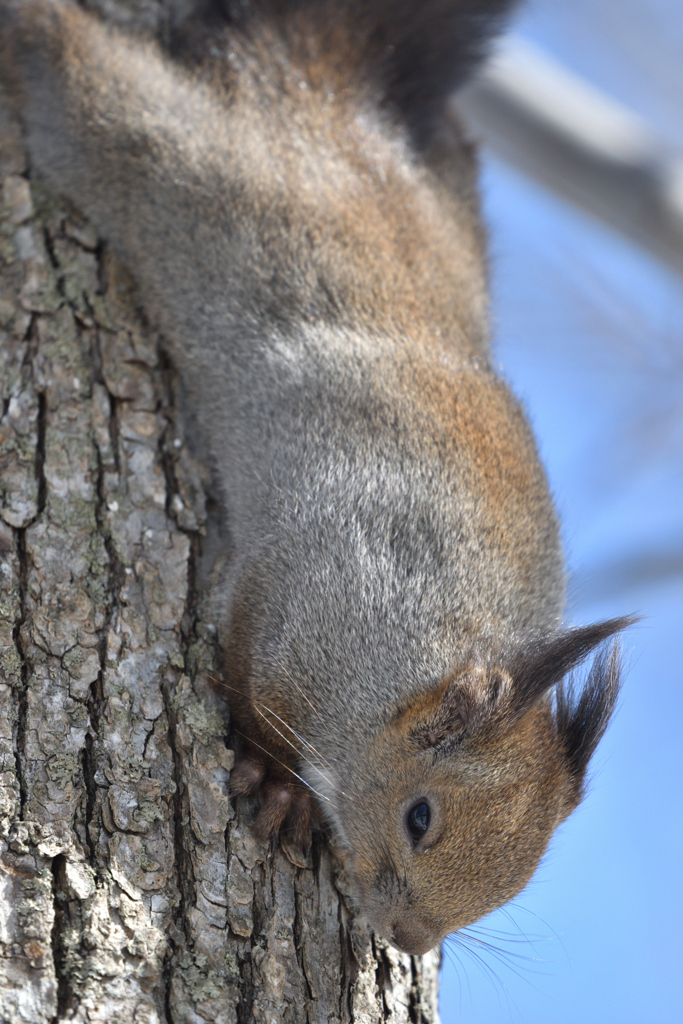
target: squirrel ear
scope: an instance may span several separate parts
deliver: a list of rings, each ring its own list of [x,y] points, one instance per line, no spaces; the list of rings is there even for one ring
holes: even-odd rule
[[[571,680],[559,684],[556,691],[555,719],[558,738],[562,746],[570,783],[571,809],[579,802],[583,794],[584,781],[589,762],[609,722],[620,691],[621,661],[618,641],[598,651],[585,684],[579,691]]]
[[[521,644],[500,665],[472,664],[448,679],[405,711],[403,715],[411,740],[422,749],[439,746],[447,737],[464,737],[489,722],[495,731],[508,730],[552,687],[557,685],[556,708],[556,724],[559,740],[565,749],[569,774],[580,791],[587,764],[607,724],[618,695],[620,668],[617,642],[596,656],[585,686],[578,695],[573,684],[563,685],[564,677],[601,644],[637,621],[637,617],[625,616],[583,627],[547,634]]]
[[[512,686],[512,679],[507,673],[499,669],[473,665],[442,683],[422,704],[410,733],[412,739],[421,748],[435,747],[447,738],[463,735],[472,731],[484,720]]]
[[[637,616],[626,616],[540,638],[520,650],[512,673],[513,682],[509,697],[504,705],[503,720],[510,725],[524,714],[551,686],[556,685],[554,711],[556,734],[565,765],[567,785],[564,814],[570,813],[582,799],[585,777],[590,759],[607,726],[614,709],[620,690],[621,661],[618,641],[604,642],[639,620]],[[572,677],[565,681],[565,676],[602,643],[584,685],[579,687]]]
[[[526,643],[520,647],[508,666],[514,683],[505,706],[506,717],[513,721],[520,717],[546,692],[554,685],[561,682],[567,674],[584,660],[594,649],[619,632],[638,621],[638,617],[625,616],[586,626],[549,634]]]

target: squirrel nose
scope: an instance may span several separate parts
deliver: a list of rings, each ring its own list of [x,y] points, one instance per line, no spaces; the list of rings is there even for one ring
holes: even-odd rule
[[[410,928],[398,922],[393,925],[391,932],[392,940],[392,944],[402,951],[416,956],[421,955],[427,952],[436,945],[436,941],[420,928]]]

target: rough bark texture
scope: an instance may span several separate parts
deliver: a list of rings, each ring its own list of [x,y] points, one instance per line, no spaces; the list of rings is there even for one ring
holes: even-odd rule
[[[337,863],[320,836],[303,867],[295,852],[261,846],[248,831],[249,807],[236,812],[229,799],[228,709],[209,682],[216,642],[198,570],[207,515],[203,471],[185,445],[175,401],[177,383],[155,335],[138,312],[139,299],[130,281],[75,211],[67,209],[29,177],[17,125],[0,109],[0,831],[0,1022],[40,1024],[51,1021],[167,1022],[436,1022],[437,954],[414,960],[374,941],[349,912]],[[124,6],[158,33],[163,4],[133,3]]]

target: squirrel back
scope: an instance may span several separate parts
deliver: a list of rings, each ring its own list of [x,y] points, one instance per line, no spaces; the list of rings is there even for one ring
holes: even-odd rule
[[[195,18],[176,28],[171,59],[152,44],[129,39],[65,0],[0,0],[2,74],[23,117],[33,165],[86,213],[130,267],[182,373],[220,493],[232,554],[222,582],[224,675],[232,711],[245,741],[231,784],[235,794],[261,793],[256,829],[264,838],[285,826],[304,842],[309,823],[324,820],[347,849],[360,905],[376,929],[404,950],[419,952],[512,897],[527,883],[555,828],[580,800],[588,761],[608,721],[618,691],[619,665],[615,647],[598,654],[581,693],[563,686],[564,675],[631,621],[624,619],[563,631],[564,570],[557,519],[528,423],[490,363],[485,243],[476,194],[476,158],[443,102],[481,56],[508,0],[252,0],[196,5]]]

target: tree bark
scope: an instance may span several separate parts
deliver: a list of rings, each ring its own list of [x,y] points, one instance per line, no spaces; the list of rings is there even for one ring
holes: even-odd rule
[[[30,179],[17,125],[4,107],[0,111],[0,629],[0,1022],[17,1022],[214,1022],[218,1024],[289,1022],[436,1022],[438,953],[411,959],[376,940],[350,913],[341,867],[321,835],[304,863],[293,849],[263,847],[249,831],[250,806],[233,807],[229,798],[229,710],[210,680],[216,648],[211,606],[202,570],[207,525],[206,474],[186,445],[176,399],[179,385],[156,334],[138,311],[144,299],[82,218]],[[160,34],[164,4],[110,4],[99,4]]]

